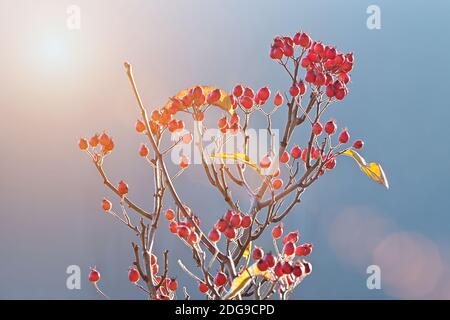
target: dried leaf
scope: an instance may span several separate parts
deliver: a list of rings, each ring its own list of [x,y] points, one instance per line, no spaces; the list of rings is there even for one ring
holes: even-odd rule
[[[220,89],[221,97],[218,101],[212,104],[213,105],[219,107],[230,114],[234,114],[234,109],[231,103],[231,99],[229,95],[226,91]],[[174,98],[181,99],[189,92],[189,90],[193,89],[195,86],[194,86],[187,89],[179,91],[175,96]],[[212,86],[200,86],[203,90],[204,95],[206,96],[210,93],[217,88]],[[164,108],[168,108],[171,104],[171,100],[169,100],[164,106]]]
[[[344,151],[343,150],[342,154],[347,155],[353,158],[358,164],[362,172],[366,174],[370,178],[374,181],[384,186],[389,190],[389,183],[383,170],[381,165],[375,162],[367,163],[363,157],[353,149],[348,149]]]

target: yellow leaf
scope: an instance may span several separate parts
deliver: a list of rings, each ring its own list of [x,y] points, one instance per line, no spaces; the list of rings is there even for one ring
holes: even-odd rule
[[[245,258],[248,258],[250,254],[252,245],[251,241],[250,241],[247,246],[243,254],[244,259]]]
[[[233,114],[234,112],[233,106],[232,106],[230,97],[226,91],[220,89],[221,97],[218,101],[212,104],[213,105],[219,107],[230,114]],[[187,89],[179,91],[175,96],[174,98],[181,99],[189,92],[189,90],[193,89],[195,86],[194,86]],[[199,86],[203,89],[203,93],[207,96],[210,93],[217,88],[212,86]],[[168,108],[171,104],[171,100],[169,100],[164,106],[164,108]]]
[[[242,153],[236,153],[232,154],[228,153],[218,153],[210,155],[212,158],[216,158],[232,160],[239,161],[244,163],[248,165],[261,175],[261,171],[260,169],[246,154]]]
[[[273,280],[273,275],[268,271],[260,271],[257,267],[257,263],[254,264],[243,270],[240,275],[237,276],[232,282],[231,288],[230,288],[229,292],[225,295],[224,299],[231,299],[235,297],[239,294],[250,284],[253,277],[260,276],[269,280]]]
[[[367,163],[363,157],[353,149],[348,149],[344,151],[343,150],[342,154],[347,155],[353,158],[358,164],[362,172],[366,174],[370,178],[376,182],[384,186],[389,190],[389,184],[385,174],[380,164],[375,162]]]

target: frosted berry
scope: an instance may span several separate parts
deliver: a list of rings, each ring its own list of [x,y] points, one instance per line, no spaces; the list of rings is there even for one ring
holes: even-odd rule
[[[313,124],[312,129],[312,133],[317,136],[321,134],[323,129],[323,127],[321,123],[319,122],[317,122]]]
[[[102,201],[102,207],[105,212],[109,212],[111,210],[112,206],[111,202],[107,199],[105,197]]]
[[[79,141],[78,145],[81,150],[87,150],[89,145],[88,146],[88,141],[86,139],[82,138]]]
[[[170,209],[167,209],[165,213],[165,218],[170,221],[171,221],[175,218],[175,214],[174,210]]]
[[[216,286],[220,287],[226,284],[227,281],[227,277],[225,273],[221,272],[219,272],[214,279],[214,282]]]
[[[364,146],[364,142],[361,140],[356,140],[353,145],[354,148],[356,149],[360,149]]]
[[[263,249],[259,247],[255,247],[252,254],[252,258],[255,260],[259,260],[263,258],[264,253]]]
[[[257,96],[258,97],[260,101],[265,101],[269,98],[271,93],[269,88],[267,87],[263,87],[258,91]]]
[[[282,95],[278,92],[277,92],[274,98],[274,105],[278,107],[282,105],[283,104],[283,100],[284,100]]]
[[[242,228],[246,228],[250,227],[250,226],[252,222],[252,220],[250,216],[246,215],[242,217],[241,226]]]
[[[123,196],[127,194],[129,190],[128,187],[127,183],[126,183],[122,180],[121,180],[118,185],[117,190],[120,196]]]
[[[130,267],[128,274],[129,281],[132,283],[135,283],[139,281],[140,277],[139,273],[134,267]]]
[[[91,268],[89,275],[89,281],[95,284],[96,283],[100,280],[100,274],[95,268]]]
[[[139,150],[139,155],[142,157],[147,157],[149,153],[149,151],[148,147],[144,144],[142,144]]]
[[[283,232],[283,228],[282,224],[279,224],[273,228],[272,232],[272,236],[275,240],[276,239],[280,238]]]
[[[217,229],[213,228],[208,235],[208,239],[213,242],[216,242],[220,240],[220,234]]]
[[[209,291],[209,289],[207,285],[203,282],[201,282],[199,283],[199,287],[198,287],[200,292],[203,293],[205,293]]]
[[[339,138],[339,142],[343,144],[345,144],[349,141],[350,137],[350,136],[347,129],[345,129],[340,133]]]
[[[301,149],[298,145],[295,145],[291,150],[291,156],[295,159],[297,159],[301,157],[302,150]]]
[[[286,151],[284,151],[280,157],[280,162],[283,163],[288,163],[290,159],[290,156],[288,152]]]
[[[336,124],[332,119],[325,124],[325,132],[329,135],[331,135],[335,133],[337,128]]]

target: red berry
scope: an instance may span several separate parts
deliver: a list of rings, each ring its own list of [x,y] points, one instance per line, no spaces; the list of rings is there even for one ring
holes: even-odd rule
[[[187,156],[183,155],[184,156],[181,156],[180,160],[179,165],[181,169],[185,169],[189,166],[190,162],[189,158]]]
[[[235,97],[239,97],[243,94],[243,90],[244,90],[242,85],[239,84],[237,85],[233,88],[233,94]]]
[[[87,150],[89,145],[87,140],[83,138],[82,137],[79,141],[78,145],[81,150]]]
[[[302,268],[299,266],[297,265],[293,267],[293,269],[292,274],[297,277],[301,277],[303,273]]]
[[[195,100],[201,99],[204,95],[203,90],[203,88],[199,86],[197,86],[193,89],[192,93]]]
[[[242,228],[246,228],[250,227],[250,226],[252,222],[252,220],[250,216],[246,215],[245,214],[242,218],[241,225]]]
[[[267,270],[269,267],[266,261],[262,259],[257,262],[257,268],[261,271],[263,272]]]
[[[142,144],[139,150],[139,154],[141,157],[145,157],[149,154],[149,150],[145,144]]]
[[[295,252],[295,247],[293,242],[287,242],[285,245],[283,250],[285,255],[290,256],[294,254]]]
[[[299,37],[298,42],[298,44],[307,49],[308,48],[311,46],[311,41],[312,41],[309,35],[308,34],[303,32]]]
[[[301,157],[302,150],[301,149],[298,145],[295,145],[291,150],[291,156],[295,159],[297,159]]]
[[[225,273],[221,272],[219,272],[214,279],[214,282],[216,286],[220,287],[226,284],[227,281],[227,277]]]
[[[120,196],[123,196],[128,193],[129,189],[128,191],[128,185],[122,180],[121,180],[118,185],[117,190]]]
[[[207,102],[208,104],[212,104],[216,102],[221,99],[221,94],[220,89],[213,89],[215,90],[211,91],[207,97]]]
[[[364,142],[361,140],[356,140],[353,145],[354,148],[356,149],[360,149],[364,146]]]
[[[177,229],[178,236],[185,239],[189,237],[190,231],[188,227],[183,225],[179,225]]]
[[[228,226],[228,222],[224,219],[222,218],[217,222],[216,227],[220,232],[225,232],[225,231]]]
[[[298,231],[293,231],[295,232],[291,232],[283,238],[282,243],[285,244],[289,242],[297,243],[295,242],[297,242],[299,238],[299,234]]]
[[[225,117],[223,117],[219,119],[217,123],[219,129],[225,128],[226,127],[228,122],[227,123],[227,118]]]
[[[212,242],[216,242],[220,240],[220,234],[217,229],[213,228],[208,235],[208,239],[212,241]]]
[[[271,60],[272,59],[277,60],[282,59],[283,55],[283,50],[281,48],[277,47],[272,47],[270,53]]]
[[[230,220],[230,222],[231,226],[235,228],[239,228],[241,225],[241,221],[242,221],[241,217],[239,213],[234,213]]]
[[[281,179],[274,179],[272,182],[272,186],[275,190],[280,189],[283,185],[283,180]]]
[[[334,86],[331,84],[329,84],[326,88],[326,93],[327,97],[331,98],[334,97],[335,93]]]
[[[254,103],[253,99],[247,96],[244,96],[240,98],[240,104],[246,109],[251,109],[253,107]]]
[[[294,54],[294,50],[293,46],[287,43],[286,43],[283,48],[283,54],[287,57],[292,57]]]
[[[331,135],[335,133],[337,128],[336,124],[332,119],[325,124],[325,132],[329,135]]]
[[[260,160],[260,167],[264,169],[265,169],[269,168],[272,162],[272,160],[270,156],[266,155]]]
[[[285,163],[289,162],[290,158],[290,156],[288,152],[286,151],[284,151],[280,157],[280,161],[281,163]]]
[[[282,272],[285,274],[291,274],[293,270],[293,268],[289,262],[287,261],[283,263],[282,268]]]
[[[312,245],[310,244],[304,244],[302,245],[297,247],[295,251],[296,256],[305,256],[309,255],[312,251]]]
[[[105,197],[102,201],[102,207],[105,212],[109,212],[111,210],[112,206],[111,202],[107,199]]]
[[[92,136],[89,140],[89,144],[91,147],[95,147],[97,146],[99,142],[99,138],[98,134],[96,134]]]
[[[272,232],[272,236],[275,240],[276,239],[280,238],[283,232],[283,228],[282,224],[279,224],[273,228]]]
[[[258,91],[257,96],[260,99],[258,100],[265,101],[269,99],[271,93],[269,88],[267,87],[263,87]]]
[[[345,144],[349,141],[350,137],[350,136],[347,129],[345,129],[340,133],[339,138],[339,142],[343,144]]]
[[[128,276],[130,282],[135,283],[139,281],[140,277],[139,273],[134,267],[130,267],[129,271]]]
[[[325,76],[324,74],[319,72],[319,73],[316,74],[316,77],[314,83],[317,86],[321,86],[325,84],[326,80]]]
[[[172,292],[177,290],[178,286],[177,280],[175,279],[170,279],[170,281],[168,285],[169,290],[173,291]]]
[[[336,57],[337,52],[335,48],[331,47],[327,47],[325,53],[326,58],[332,60]]]
[[[305,272],[306,275],[310,274],[312,271],[312,266],[309,262],[303,261],[303,264]]]
[[[170,232],[174,234],[177,233],[178,226],[177,222],[173,221],[171,221],[169,225],[169,228]]]
[[[175,218],[175,214],[174,210],[170,209],[167,209],[165,213],[165,218],[170,221],[174,219]]]
[[[289,92],[292,97],[297,97],[300,93],[300,89],[298,85],[295,84],[290,87]]]
[[[253,99],[255,96],[253,89],[249,88],[251,87],[246,87],[244,90],[243,95],[245,96]]]
[[[197,234],[198,233],[192,232],[191,231],[188,237],[188,242],[192,245],[197,244],[199,240],[199,238]]]
[[[205,293],[209,291],[209,289],[207,285],[203,282],[201,282],[199,283],[199,287],[198,287],[200,292],[203,293]]]
[[[320,122],[317,122],[313,124],[312,129],[312,133],[317,136],[318,136],[322,133],[323,127]]]
[[[347,93],[345,88],[338,88],[340,89],[335,89],[335,96],[337,100],[343,100],[345,97]]]
[[[311,63],[311,61],[306,57],[301,60],[301,65],[303,68],[307,68]]]
[[[275,259],[272,253],[270,252],[267,254],[266,255],[264,259],[269,267],[273,267],[275,264]]]
[[[225,215],[225,220],[228,222],[230,222],[232,215],[233,217],[234,211],[230,210],[227,210],[226,214]]]
[[[277,277],[282,277],[284,275],[283,268],[283,264],[279,261],[278,261],[275,266],[274,268],[274,272]]]
[[[325,168],[326,168],[330,170],[334,169],[336,165],[336,159],[333,157],[329,158],[325,164]]]
[[[135,127],[135,128],[138,133],[142,133],[146,129],[145,125],[141,120],[137,120]]]
[[[264,253],[263,249],[259,247],[255,247],[252,254],[252,258],[255,260],[259,260],[263,257]]]
[[[233,240],[235,238],[236,234],[235,229],[233,227],[229,226],[225,229],[224,234],[229,240]]]
[[[274,105],[278,107],[282,105],[283,104],[283,100],[284,100],[282,95],[278,92],[277,92],[274,98]]]
[[[318,42],[316,43],[315,43],[312,49],[313,49],[314,53],[319,54],[319,55],[324,53],[324,47],[322,43]]]
[[[314,83],[316,79],[316,75],[314,69],[313,71],[312,69],[307,71],[305,77],[305,81],[309,83]]]
[[[298,85],[298,86],[300,90],[300,95],[304,96],[303,95],[305,94],[306,90],[306,86],[304,82],[302,81],[300,81]]]
[[[99,281],[100,279],[100,273],[94,268],[92,268],[89,274],[89,281],[93,283],[95,283]]]

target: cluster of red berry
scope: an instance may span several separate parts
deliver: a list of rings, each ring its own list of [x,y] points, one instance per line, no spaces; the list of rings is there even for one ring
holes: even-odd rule
[[[81,150],[89,150],[89,146],[90,147],[98,159],[101,156],[107,155],[109,153],[114,149],[114,144],[113,140],[107,133],[103,132],[100,136],[98,134],[94,134],[89,140],[85,138],[81,138],[78,143],[78,145]],[[97,147],[101,150],[98,152]]]
[[[236,212],[228,209],[224,217],[220,218],[216,223],[214,227],[208,235],[209,240],[215,243],[219,241],[221,237],[221,232],[229,240],[235,239],[240,229],[246,229],[250,227],[252,223],[251,217],[240,212]]]
[[[294,59],[301,58],[300,65],[307,70],[304,81],[318,87],[322,86],[326,86],[326,94],[330,99],[334,97],[338,100],[343,100],[348,93],[347,83],[351,80],[349,73],[353,68],[354,59],[352,53],[345,54],[338,51],[334,47],[318,42],[313,41],[307,33],[303,32],[298,32],[292,37],[287,36],[281,37],[276,37],[273,42],[270,53],[270,57],[281,62],[284,57],[288,59]],[[307,88],[302,80],[292,86],[289,93],[293,96],[303,95]]]
[[[190,221],[192,220],[197,226],[200,226],[200,220],[198,216],[192,215],[190,208],[185,205],[185,211],[192,217],[188,220],[182,210],[178,216],[173,209],[167,209],[165,213],[165,217],[169,222],[169,229],[172,234],[177,234],[179,238],[191,245],[196,245],[199,241],[199,236],[196,230],[194,224]]]
[[[312,244],[307,243],[296,246],[299,239],[299,233],[297,231],[288,233],[282,240],[283,248],[278,257],[274,257],[271,251],[265,255],[263,249],[256,247],[253,251],[252,255],[253,259],[257,261],[257,266],[260,271],[271,271],[276,276],[276,280],[281,282],[285,288],[289,288],[290,286],[297,285],[297,278],[301,278],[310,274],[312,270],[311,264],[304,260],[294,260],[295,256],[299,257],[304,256],[308,256],[312,251]],[[280,239],[283,233],[283,227],[281,223],[273,228],[272,233],[274,240]]]

